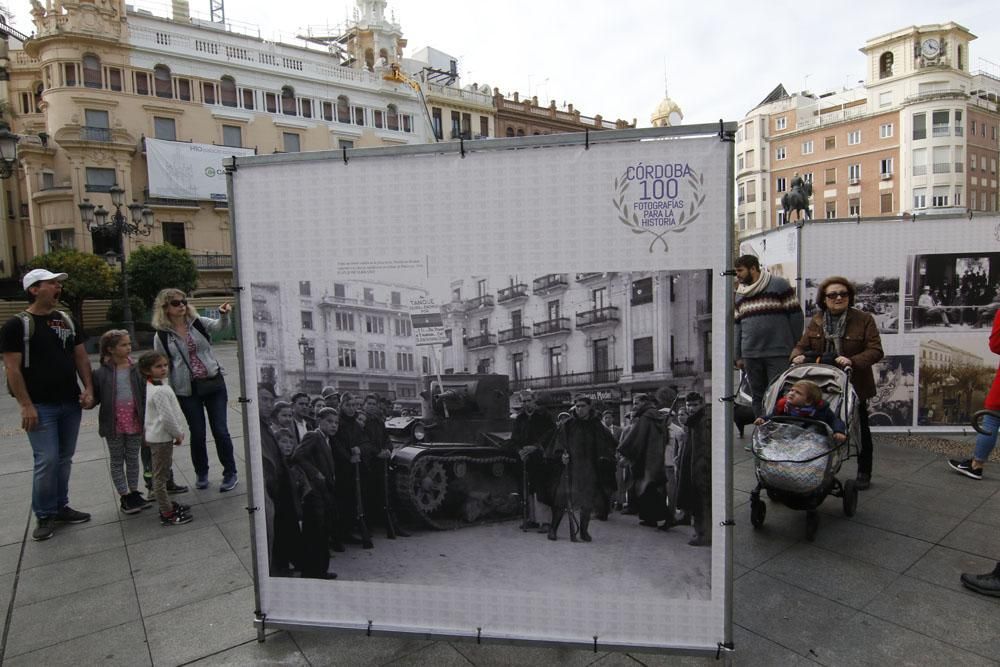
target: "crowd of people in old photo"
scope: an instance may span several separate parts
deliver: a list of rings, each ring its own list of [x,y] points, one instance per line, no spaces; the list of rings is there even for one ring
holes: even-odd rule
[[[589,396],[577,395],[570,410],[552,417],[533,392],[521,393],[521,410],[514,420],[511,441],[525,463],[528,500],[522,528],[544,532],[549,540],[558,540],[560,525],[568,515],[570,540],[591,542],[590,520],[607,521],[613,512],[635,516],[640,525],[665,531],[679,525],[694,525],[690,546],[711,546],[708,518],[711,513],[711,407],[694,391],[680,398],[668,387],[654,394],[637,393],[621,427],[615,423],[614,411],[597,412]]]

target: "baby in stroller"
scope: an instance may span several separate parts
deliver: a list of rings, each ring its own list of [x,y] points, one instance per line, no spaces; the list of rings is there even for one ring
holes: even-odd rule
[[[779,416],[805,417],[821,421],[829,426],[833,433],[832,437],[838,443],[844,442],[847,437],[845,424],[830,408],[822,399],[822,391],[818,385],[808,380],[799,380],[790,387],[784,396],[778,399],[773,410],[767,417],[768,419]],[[757,418],[754,423],[759,426],[765,423],[766,418]]]

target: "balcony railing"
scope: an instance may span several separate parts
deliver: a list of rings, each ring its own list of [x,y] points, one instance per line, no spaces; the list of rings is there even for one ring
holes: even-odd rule
[[[568,286],[568,282],[566,274],[548,274],[533,280],[533,291],[536,293],[544,292],[558,288]]]
[[[497,302],[501,304],[528,296],[528,285],[521,283],[498,290],[497,297]]]
[[[950,173],[950,163],[933,163],[933,173]]]
[[[512,390],[521,390],[525,389],[542,390],[550,388],[589,386],[603,384],[614,384],[619,381],[622,373],[622,368],[613,368],[586,372],[515,379],[512,383]]]
[[[590,326],[594,326],[612,322],[619,322],[619,307],[607,306],[582,312],[576,313],[576,325],[578,329]]]
[[[526,326],[521,326],[499,331],[498,336],[498,342],[501,344],[506,344],[530,338],[530,329]]]
[[[233,269],[232,255],[192,255],[195,265],[198,270],[229,269]]]
[[[537,337],[566,332],[570,332],[570,323],[568,318],[556,318],[548,320],[534,323],[534,335]]]
[[[913,167],[913,175],[916,176],[926,175],[927,171],[926,165],[918,165],[914,164]]]
[[[105,142],[112,142],[112,134],[110,128],[87,126],[82,126],[80,129],[80,139],[84,141]]]
[[[595,280],[603,277],[607,277],[611,275],[610,273],[598,272],[591,272],[587,273],[577,273],[575,277],[577,282],[586,282],[591,280]]]
[[[495,304],[493,295],[489,294],[469,299],[465,301],[465,308],[468,310],[473,310],[485,308],[492,308]]]
[[[468,336],[463,339],[465,347],[470,350],[473,349],[495,346],[497,343],[496,334],[486,333],[482,333],[476,336]]]
[[[695,374],[694,363],[693,359],[688,358],[686,359],[680,359],[674,360],[671,364],[671,369],[674,376],[680,377],[693,375]]]

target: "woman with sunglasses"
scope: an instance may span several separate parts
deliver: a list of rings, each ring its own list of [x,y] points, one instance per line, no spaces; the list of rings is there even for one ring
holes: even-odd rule
[[[791,362],[797,364],[818,359],[826,363],[831,363],[843,369],[851,368],[851,381],[859,400],[857,406],[861,434],[858,452],[857,489],[862,490],[869,488],[871,479],[873,446],[868,417],[867,400],[875,396],[876,388],[872,366],[884,356],[877,325],[872,315],[854,308],[856,292],[853,283],[841,276],[832,276],[824,280],[817,289],[817,301],[819,312],[812,317],[798,343],[791,353]]]
[[[206,414],[215,443],[217,455],[224,470],[220,492],[231,491],[239,483],[232,441],[227,424],[228,397],[221,367],[213,352],[209,334],[228,327],[231,304],[223,303],[219,308],[221,319],[201,317],[187,299],[182,290],[167,288],[159,292],[153,306],[152,324],[157,331],[154,341],[154,349],[167,355],[170,362],[170,384],[177,397],[190,429],[191,439],[190,445],[192,461],[196,475],[196,489],[208,488],[209,465],[206,444]]]

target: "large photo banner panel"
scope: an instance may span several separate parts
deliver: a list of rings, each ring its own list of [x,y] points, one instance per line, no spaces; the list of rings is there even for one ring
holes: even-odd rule
[[[1000,220],[994,216],[958,217],[892,221],[806,224],[802,230],[803,301],[808,315],[815,311],[817,285],[827,276],[838,275],[852,280],[857,288],[856,306],[871,313],[877,322],[886,357],[875,367],[878,393],[869,403],[872,427],[892,431],[920,427],[926,430],[952,430],[969,426],[971,415],[981,407],[996,368],[995,357],[989,352],[988,339],[992,319],[1000,303]]]
[[[718,401],[725,383],[727,280],[731,145],[716,138],[693,137],[453,154],[375,154],[344,161],[341,154],[240,159],[232,179],[247,396],[255,397],[247,434],[253,491],[269,511],[254,514],[260,607],[269,624],[307,625],[548,642],[713,650],[726,638],[727,562],[727,412]],[[625,479],[614,455],[620,446],[633,462]],[[612,502],[627,503],[640,514],[623,514]]]
[[[775,275],[786,278],[791,285],[797,285],[801,291],[802,286],[799,280],[798,251],[799,229],[797,225],[788,225],[769,233],[748,238],[740,242],[738,255],[752,255],[758,258],[760,265]]]

